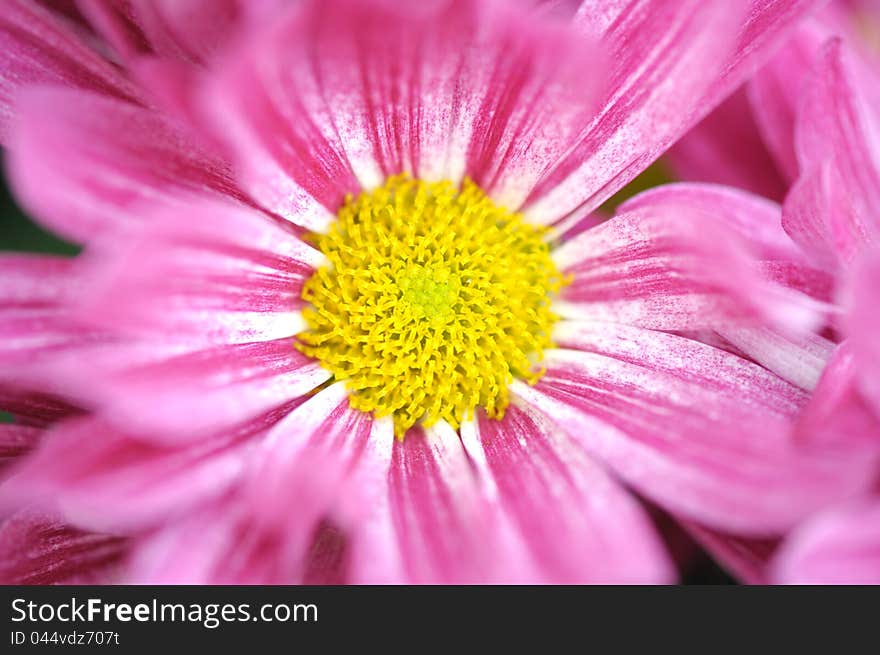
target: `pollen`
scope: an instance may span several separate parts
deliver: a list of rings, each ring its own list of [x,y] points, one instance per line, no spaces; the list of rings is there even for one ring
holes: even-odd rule
[[[380,416],[392,415],[398,439],[417,422],[428,426],[442,419],[456,428],[480,406],[493,418],[501,418],[509,402],[508,387],[515,376],[534,384],[544,372],[539,366],[543,350],[551,346],[551,329],[557,318],[549,309],[552,297],[565,282],[550,257],[545,228],[530,224],[491,201],[476,184],[466,179],[460,189],[449,182],[429,183],[398,174],[376,189],[347,199],[327,233],[312,235],[315,244],[325,255],[329,264],[318,269],[303,287],[302,298],[310,304],[303,312],[308,328],[297,336],[297,349],[316,359],[338,379],[347,381],[351,407]]]

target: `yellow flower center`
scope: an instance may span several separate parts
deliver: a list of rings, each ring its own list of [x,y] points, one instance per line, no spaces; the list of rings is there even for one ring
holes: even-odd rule
[[[297,348],[315,358],[338,379],[347,380],[351,407],[380,416],[392,415],[398,439],[419,420],[428,426],[443,418],[455,428],[479,406],[492,418],[501,418],[509,402],[508,385],[516,375],[534,384],[544,371],[535,366],[550,343],[551,329],[557,317],[550,310],[551,295],[559,290],[564,280],[550,258],[545,228],[524,223],[523,218],[496,205],[469,179],[460,191],[450,182],[428,183],[401,175],[389,178],[382,187],[347,199],[329,233],[314,235],[315,243],[331,264],[316,271],[304,286],[302,297],[312,305],[303,312],[309,329],[298,335]]]

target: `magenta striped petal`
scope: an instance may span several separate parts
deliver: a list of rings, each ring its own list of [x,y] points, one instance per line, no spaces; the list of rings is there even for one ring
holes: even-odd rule
[[[567,318],[587,318],[665,330],[690,330],[734,324],[761,324],[766,322],[792,330],[810,329],[820,321],[826,306],[791,288],[797,284],[812,292],[817,285],[811,270],[794,260],[801,255],[779,226],[779,207],[763,199],[731,189],[706,185],[669,185],[641,195],[621,207],[617,216],[563,244],[553,255],[557,264],[574,279],[561,293],[556,312]]]
[[[490,420],[480,411],[474,421],[462,424],[461,433],[466,449],[476,465],[489,494],[511,520],[535,561],[540,581],[554,583],[668,583],[675,577],[674,570],[647,514],[627,491],[611,478],[549,420],[527,405],[510,405],[502,421]]]
[[[793,441],[790,421],[804,401],[804,394],[759,367],[726,352],[671,335],[621,327],[610,332],[606,326],[583,324],[560,330],[559,345],[582,349],[551,351],[546,358],[547,372],[535,389],[516,383],[516,393],[535,405],[640,492],[672,512],[716,528],[751,535],[777,534],[810,512],[836,499],[846,498],[863,489],[873,475],[876,459],[846,448]]]
[[[745,89],[739,89],[667,151],[663,160],[668,163],[677,177],[682,180],[723,184],[746,190],[780,202],[788,189],[788,185],[767,149],[753,117]]]
[[[403,441],[395,441],[389,477],[390,515],[393,527],[394,541],[384,546],[398,553],[399,563],[389,560],[386,565],[396,565],[390,572],[374,571],[372,575],[390,581],[417,584],[502,582],[513,583],[535,580],[530,558],[513,535],[508,531],[496,507],[480,485],[457,433],[442,422],[430,428],[413,427]],[[378,524],[367,536],[385,538],[389,531]],[[380,543],[367,544],[368,552],[377,552],[384,544]]]
[[[233,426],[195,445],[187,444],[182,447],[157,443],[133,437],[112,427],[99,418],[84,418],[67,421],[50,430],[38,449],[15,469],[13,476],[3,485],[1,498],[6,505],[24,502],[44,506],[48,510],[63,508],[65,517],[82,527],[119,533],[158,525],[222,494],[240,479],[249,450],[261,436],[296,405],[288,405],[238,426]]]
[[[730,2],[697,2],[638,0],[626,3],[616,0],[585,2],[580,14],[585,31],[598,31],[609,60],[615,63],[612,82],[603,107],[575,148],[543,179],[530,197],[526,215],[538,222],[554,222],[566,216],[563,227],[591,211],[624,186],[737,87],[783,38],[792,24],[818,3],[813,0],[752,0],[747,7],[733,7]]]
[[[28,585],[63,584],[110,584],[118,580],[119,565],[125,553],[126,543],[118,537],[84,533],[48,517],[22,512],[0,522],[0,584],[24,584]]]

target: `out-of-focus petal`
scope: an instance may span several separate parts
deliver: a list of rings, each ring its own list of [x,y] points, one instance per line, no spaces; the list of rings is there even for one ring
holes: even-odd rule
[[[227,163],[199,147],[161,115],[141,107],[86,92],[49,88],[35,88],[23,93],[20,104],[21,116],[10,150],[8,166],[12,185],[25,207],[39,220],[55,231],[78,242],[90,242],[109,237],[117,226],[142,218],[141,203],[158,204],[173,197],[218,196],[247,200],[233,181]]]
[[[374,421],[369,415],[349,408],[343,383],[337,383],[313,396],[276,425],[256,451],[244,482],[230,495],[157,532],[137,552],[133,561],[133,575],[138,582],[230,583],[235,584],[302,583],[307,575],[314,573],[314,541],[330,524],[347,523],[355,506],[366,513],[375,505],[387,504],[387,473],[393,432],[390,421]]]
[[[791,25],[819,3],[809,0],[753,0],[746,7],[725,2],[642,1],[625,3],[615,0],[584,3],[579,14],[586,32],[598,33],[607,55],[615,64],[610,91],[596,119],[569,155],[544,177],[527,202],[527,216],[538,222],[549,223],[565,218],[562,227],[593,210],[632,179],[743,82],[752,71],[785,38]]]
[[[225,427],[230,427],[308,393],[327,380],[330,374],[308,357],[296,350],[292,337],[264,342],[222,345],[119,371],[115,374],[95,381],[92,396],[112,423],[136,434],[170,444],[205,439]]]
[[[72,260],[60,257],[23,254],[5,254],[0,257],[0,379],[23,390],[53,391],[51,364],[59,354],[87,346],[95,341],[98,331],[74,323],[65,304],[80,290]]]
[[[27,111],[14,107],[17,91],[26,85],[39,84],[58,84],[96,92],[107,96],[135,102],[140,94],[135,86],[116,68],[83,42],[76,33],[45,8],[27,0],[1,0],[0,5],[0,143],[8,146],[10,125],[14,115],[22,116]]]
[[[0,470],[7,464],[13,462],[33,449],[42,434],[42,429],[35,426],[16,424],[0,424]]]
[[[240,24],[245,21],[248,11],[247,5],[281,5],[281,1],[267,0],[78,0],[77,6],[120,56],[126,59],[146,54],[198,63],[208,60],[235,35]]]
[[[57,584],[111,584],[118,579],[117,571],[125,554],[125,542],[117,537],[82,532],[51,518],[26,512],[19,512],[0,523],[0,583],[36,585]]]
[[[713,558],[719,564],[740,582],[755,585],[769,583],[768,566],[778,544],[778,539],[750,539],[714,531],[696,523],[684,520],[683,527]]]
[[[744,90],[741,88],[692,129],[666,153],[665,158],[678,178],[687,181],[706,182],[734,186],[780,202],[784,197],[788,186],[767,150],[756,125]]]
[[[867,459],[880,451],[880,416],[866,399],[860,388],[860,374],[863,370],[862,363],[848,341],[844,341],[833,352],[812,394],[810,402],[798,418],[797,433],[799,439],[819,443],[824,442],[864,450]]]
[[[0,385],[0,409],[13,415],[18,423],[37,427],[46,427],[60,419],[75,415],[82,411],[69,403],[59,398],[14,384],[6,383]]]
[[[85,278],[75,311],[82,322],[131,336],[162,340],[173,337],[191,344],[214,345],[260,341],[291,337],[304,328],[300,314],[302,285],[324,260],[322,255],[299,239],[289,225],[243,205],[203,200],[165,205],[149,213],[149,220],[126,230],[105,247],[84,253],[80,274]]]
[[[796,114],[814,57],[822,42],[831,36],[833,30],[819,20],[811,19],[802,22],[798,29],[792,31],[790,39],[748,83],[747,89],[750,105],[743,108],[756,124],[757,131],[771,153],[786,182],[791,183],[797,178],[800,170],[794,143]]]
[[[823,371],[834,348],[834,343],[818,335],[806,333],[794,335],[781,332],[772,328],[759,326],[731,326],[717,329],[718,334],[744,354],[793,384],[808,391],[814,389]]]
[[[573,279],[561,292],[556,311],[565,317],[607,321],[663,330],[689,330],[733,324],[769,324],[793,330],[809,330],[819,323],[827,309],[824,304],[791,288],[795,270],[807,269],[795,260],[799,255],[795,246],[779,226],[779,209],[775,204],[744,192],[707,185],[669,185],[643,194],[622,206],[614,218],[569,240],[553,253],[555,263]],[[774,276],[783,277],[783,285],[770,278]]]
[[[773,564],[772,579],[778,584],[880,584],[880,500],[875,498],[852,503],[835,510],[830,510],[810,520],[795,530],[783,544]]]
[[[12,475],[2,486],[2,500],[6,504],[27,502],[44,507],[48,511],[60,511],[78,526],[117,533],[156,526],[173,517],[178,518],[195,506],[222,495],[241,475],[248,451],[256,440],[292,409],[291,404],[238,426],[233,426],[196,445],[186,444],[182,447],[160,444],[133,437],[109,425],[99,418],[88,417],[66,421],[48,431],[39,448],[13,470]]]
[[[873,87],[880,85],[880,77],[847,52],[839,40],[833,39],[821,50],[813,73],[806,84],[796,127],[796,149],[803,174],[787,199],[783,215],[783,224],[792,237],[824,262],[831,265],[833,258],[840,262],[848,262],[868,244],[878,242],[880,230],[877,208],[880,204],[880,112],[874,104]]]

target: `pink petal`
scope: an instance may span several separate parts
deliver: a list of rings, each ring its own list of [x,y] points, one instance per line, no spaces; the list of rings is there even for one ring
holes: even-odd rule
[[[381,502],[387,488],[385,480],[393,435],[389,422],[374,422],[369,415],[349,408],[344,385],[339,382],[312,397],[277,424],[255,454],[246,479],[234,493],[183,520],[167,526],[139,550],[134,560],[134,576],[139,582],[289,584],[301,583],[306,575],[315,573],[315,540],[329,525],[354,519],[346,510],[357,504],[363,512]]]
[[[201,149],[161,116],[146,109],[85,92],[37,87],[21,95],[21,118],[10,149],[9,171],[14,189],[27,209],[52,229],[76,241],[85,242],[108,237],[116,227],[143,218],[142,203],[159,204],[177,196],[185,198],[201,195],[228,197],[246,200],[233,183],[226,163]]]
[[[349,507],[337,498],[344,496],[344,489],[358,463],[374,461],[375,449],[383,449],[385,464],[378,477],[379,495],[385,491],[384,476],[390,456],[391,438],[384,430],[374,427],[372,415],[350,408],[345,382],[337,382],[308,399],[300,408],[290,414],[270,431],[255,457],[249,471],[253,507],[250,512],[254,521],[274,522],[289,512],[289,498],[296,497],[298,501],[300,518],[317,524],[331,505],[337,504],[338,519],[345,523],[352,519],[347,512],[357,513],[359,503]]]
[[[125,60],[146,53],[200,63],[210,58],[234,34],[242,18],[243,3],[239,0],[79,0],[78,5],[92,24]],[[252,4],[259,4],[253,0],[247,1]]]
[[[782,546],[773,564],[773,579],[778,584],[880,584],[880,502],[876,498],[849,504],[836,510],[826,512],[812,519],[794,531]]]
[[[403,441],[395,441],[389,477],[390,507],[402,571],[399,578],[387,575],[392,580],[414,584],[439,583],[520,582],[534,580],[530,559],[504,528],[504,522],[478,482],[458,435],[444,422],[425,430],[420,427],[413,428]]]
[[[1,0],[0,5],[0,144],[9,145],[10,123],[14,116],[24,117],[28,111],[13,107],[17,91],[24,86],[35,84],[60,84],[92,91],[120,99],[135,101],[139,95],[137,89],[113,66],[88,47],[80,37],[47,9],[26,0]]]
[[[876,217],[876,209],[880,204],[880,116],[870,93],[880,82],[875,71],[869,71],[844,50],[839,40],[832,40],[821,51],[815,70],[808,83],[797,125],[797,151],[803,174],[787,200],[783,218],[785,227],[795,240],[826,262],[835,256],[842,261],[849,261],[864,245],[877,241],[880,224]]]
[[[194,506],[221,495],[240,478],[250,447],[295,406],[289,405],[218,434],[196,445],[172,446],[142,440],[115,429],[99,418],[82,418],[65,422],[49,431],[39,448],[17,468],[3,486],[3,499],[6,504],[26,502],[37,503],[49,509],[61,508],[66,518],[81,527],[118,533],[157,525],[185,513]]]
[[[110,584],[117,578],[116,571],[125,549],[125,542],[116,537],[84,533],[47,517],[21,512],[0,523],[0,584],[22,584]]]
[[[95,380],[92,393],[113,423],[133,433],[171,444],[201,439],[304,395],[324,382],[331,375],[316,363],[295,349],[292,337],[265,342],[224,345],[121,371],[104,379]]]
[[[875,249],[858,260],[849,274],[843,299],[845,308],[844,326],[856,363],[859,386],[876,413],[880,416],[880,343],[878,343],[878,330],[880,330],[880,308],[877,301],[880,284],[880,250]]]
[[[616,217],[571,239],[553,253],[555,263],[574,280],[562,290],[556,311],[565,317],[603,320],[665,330],[690,330],[732,324],[761,324],[766,322],[792,330],[809,330],[820,321],[826,308],[823,304],[767,278],[778,277],[785,283],[804,267],[790,260],[800,254],[779,226],[779,208],[766,200],[734,190],[706,185],[668,185],[656,191],[650,191],[623,205]]]
[[[634,488],[669,511],[718,529],[754,536],[778,534],[815,509],[837,499],[849,497],[863,489],[873,475],[875,459],[850,449],[798,442],[791,437],[791,419],[805,401],[804,394],[759,367],[726,352],[680,337],[628,327],[584,323],[562,325],[554,336],[561,346],[581,349],[552,351],[545,356],[547,372],[535,389],[514,382],[516,393],[538,407]]]
[[[680,211],[687,207],[701,210],[707,214],[712,214],[754,244],[761,256],[766,259],[799,261],[805,258],[780,225],[780,206],[775,203],[749,193],[721,186],[708,184],[667,184],[639,194],[620,206],[617,211],[624,212],[647,208],[663,208],[669,211]]]
[[[85,254],[84,289],[78,300],[78,317],[84,322],[148,340],[175,338],[191,344],[213,345],[271,340],[295,335],[305,327],[300,314],[302,285],[325,260],[322,255],[298,239],[287,223],[271,219],[261,212],[237,204],[200,200],[175,204],[150,212],[148,222],[122,232],[107,248]]]
[[[742,15],[728,2],[637,1],[624,4],[617,0],[600,1],[583,5],[584,30],[602,29],[601,40],[610,61],[616,63],[611,88],[597,118],[570,154],[545,176],[528,201],[527,216],[538,222],[553,222],[567,216],[561,227],[593,210],[643,170],[687,130],[729,94],[781,40],[793,23],[817,3],[810,0],[754,0]]]
[[[788,187],[767,150],[753,118],[745,91],[741,89],[732,95],[692,129],[666,153],[666,159],[678,178],[688,181],[708,182],[733,186],[779,201],[783,199]]]
[[[833,30],[818,20],[810,19],[805,21],[792,33],[792,37],[749,82],[747,87],[751,110],[746,109],[756,122],[761,137],[773,156],[786,181],[790,183],[797,178],[800,170],[794,143],[796,112],[805,87],[814,56],[823,41],[830,37]]]
[[[866,401],[859,387],[859,376],[862,366],[849,341],[843,341],[831,355],[807,406],[798,419],[798,437],[809,441],[840,444],[857,449],[863,449],[867,458],[880,450],[880,417]]]
[[[796,386],[809,391],[814,389],[827,362],[834,348],[834,343],[818,335],[808,333],[796,335],[786,334],[768,327],[734,327],[719,328],[717,332],[728,342],[734,346],[742,353]]]
[[[536,562],[544,583],[667,583],[675,577],[674,570],[647,514],[633,497],[614,481],[548,419],[526,405],[511,405],[501,421],[490,420],[480,411],[474,421],[461,425],[462,439],[490,494],[512,520]]]
[[[838,175],[831,161],[826,160],[803,172],[793,185],[784,203],[782,219],[782,225],[791,236],[818,265],[832,272],[838,266],[839,262],[829,223],[836,211],[835,207],[845,203],[838,188]]]
[[[583,74],[596,69],[597,56],[586,39],[546,15],[530,15],[502,3],[460,0],[417,7],[371,1],[336,0],[303,3],[270,33],[233,57],[209,100],[223,134],[237,152],[248,189],[268,208],[309,228],[320,228],[340,205],[346,193],[378,185],[386,176],[405,171],[422,178],[459,180],[467,173],[501,203],[518,207],[541,172],[568,147],[591,114],[591,101],[602,74]]]

